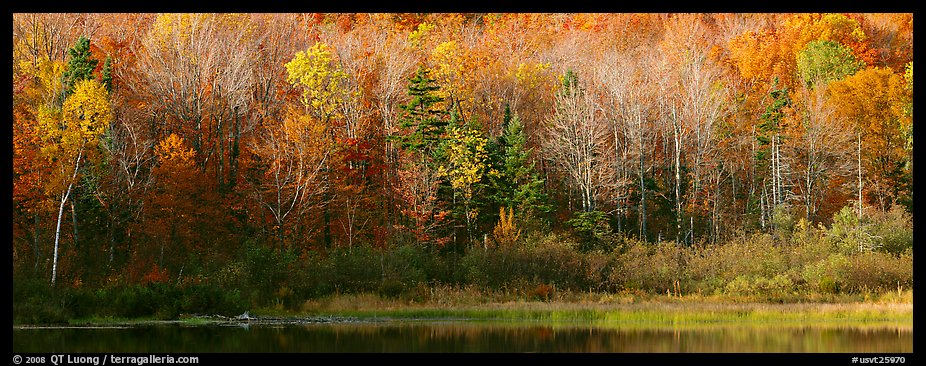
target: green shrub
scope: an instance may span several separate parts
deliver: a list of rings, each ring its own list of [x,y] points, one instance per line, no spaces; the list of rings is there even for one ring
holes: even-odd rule
[[[611,249],[609,248],[602,248],[603,244],[607,244],[612,233],[608,220],[607,214],[600,211],[594,211],[590,212],[577,212],[574,217],[565,223],[573,228],[574,233],[579,240],[581,244],[582,249],[586,250],[601,249]]]
[[[755,294],[756,291],[753,283],[748,276],[744,275],[740,275],[733,280],[728,282],[724,288],[724,293],[731,295],[736,295],[740,296],[751,295]]]
[[[247,249],[244,260],[244,269],[245,277],[242,288],[250,291],[249,301],[254,306],[260,306],[270,303],[276,298],[275,294],[291,277],[298,259],[296,253],[289,251],[282,253],[266,246],[252,246]],[[242,274],[235,267],[226,267],[223,280],[227,281],[240,282]]]
[[[398,298],[402,293],[406,291],[406,285],[399,280],[394,278],[387,278],[382,281],[379,287],[377,292],[383,297],[392,298]]]
[[[772,231],[775,241],[780,243],[784,242],[790,237],[795,225],[795,218],[791,211],[792,210],[790,206],[786,204],[781,204],[774,207],[770,221],[771,221]]]
[[[792,239],[792,245],[783,254],[787,257],[787,261],[791,269],[800,268],[819,262],[838,250],[832,241],[826,238],[826,228],[821,226],[818,228],[811,227],[806,221],[802,220],[796,227]]]
[[[688,257],[688,249],[679,246],[672,242],[649,244],[641,242],[632,242],[627,245],[623,253],[618,254],[609,279],[610,283],[621,289],[628,289],[641,290],[654,293],[663,293],[667,290],[674,289],[676,282],[687,282],[684,267]]]
[[[872,213],[871,221],[872,219],[871,235],[880,239],[879,251],[898,255],[902,253],[913,246],[913,237],[912,216],[901,205],[893,205],[889,211],[883,213],[879,212]]]
[[[39,278],[31,278],[27,279],[13,279],[13,324],[23,324],[64,323],[74,315],[67,306],[70,295],[67,288],[53,289],[47,281]]]
[[[794,283],[787,275],[779,274],[770,278],[762,276],[752,277],[746,275],[742,275],[727,283],[724,288],[724,292],[730,295],[743,296],[758,296],[768,301],[782,300],[793,292]]]
[[[740,239],[735,239],[727,243],[708,246],[695,246],[688,252],[686,269],[688,280],[694,288],[703,291],[717,290],[726,284],[741,276],[745,276],[750,278],[761,277],[771,278],[778,274],[785,273],[789,268],[789,262],[785,252],[790,251],[775,243],[769,234],[756,234],[744,240]]]
[[[554,234],[539,237],[535,236],[526,238],[523,246],[511,248],[502,248],[485,250],[481,248],[469,249],[460,262],[466,272],[465,278],[467,282],[486,289],[499,289],[539,282],[554,284],[558,287],[584,291],[588,289],[587,270],[588,266],[582,253],[577,251],[574,243]]]
[[[831,294],[839,293],[842,289],[843,282],[851,264],[846,256],[840,253],[835,253],[826,258],[805,267],[802,273],[802,277],[809,289],[820,293]]]
[[[755,279],[754,281],[757,292],[769,299],[779,299],[793,292],[794,282],[787,276],[783,274],[778,274],[771,278],[761,277]]]

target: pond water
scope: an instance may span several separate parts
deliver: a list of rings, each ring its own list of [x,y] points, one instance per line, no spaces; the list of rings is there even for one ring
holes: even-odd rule
[[[734,325],[684,326],[680,327],[598,326],[570,324],[512,323],[462,321],[384,321],[366,322],[290,324],[257,324],[192,325],[180,323],[139,325],[120,327],[16,327],[13,331],[13,351],[17,353],[80,353],[89,352],[126,353],[207,352],[236,353],[295,352],[302,353],[325,352],[460,352],[639,352],[656,353],[725,352],[750,353],[913,353],[913,326],[794,326]]]

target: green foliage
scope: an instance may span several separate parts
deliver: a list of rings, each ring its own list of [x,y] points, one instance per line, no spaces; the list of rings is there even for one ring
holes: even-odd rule
[[[48,284],[37,281],[28,281],[18,285],[14,284],[14,323],[63,323],[73,319],[96,317],[174,319],[183,314],[215,314],[227,316],[237,315],[248,309],[247,303],[242,299],[238,290],[224,288],[213,284],[197,283],[152,283],[145,285],[132,285],[97,288],[82,287],[78,288],[68,287],[51,288]]]
[[[486,250],[476,248],[469,250],[463,258],[461,265],[465,270],[467,282],[487,289],[500,290],[513,290],[523,294],[532,290],[541,283],[554,285],[558,288],[580,290],[587,290],[589,285],[586,274],[587,264],[582,255],[574,249],[574,244],[555,234],[542,237],[529,237],[524,240],[524,245],[516,247],[502,247]]]
[[[785,109],[792,105],[787,86],[780,85],[777,77],[773,81],[772,90],[768,93],[771,98],[771,103],[765,109],[763,113],[760,117],[761,122],[757,125],[756,138],[759,143],[759,146],[756,151],[756,159],[760,161],[764,161],[770,153],[768,145],[772,144],[772,139],[779,136],[781,128],[781,124],[785,116]]]
[[[792,214],[790,206],[785,204],[784,204],[774,206],[770,220],[775,239],[780,242],[784,241],[791,236],[794,228],[794,215]]]
[[[732,281],[728,282],[724,289],[724,292],[731,295],[744,296],[758,296],[765,299],[780,299],[787,296],[794,291],[794,283],[790,278],[783,274],[779,274],[770,278],[762,276],[755,277],[751,277],[744,275],[739,276]]]
[[[437,93],[440,89],[434,78],[429,77],[427,69],[420,66],[415,75],[409,79],[408,92],[410,99],[408,103],[399,106],[403,113],[402,117],[399,121],[399,126],[409,131],[404,134],[400,134],[391,138],[398,140],[404,149],[420,151],[427,156],[433,156],[439,145],[449,122],[449,113],[439,105],[443,100]]]
[[[776,275],[786,273],[791,264],[787,256],[790,250],[777,245],[770,234],[757,234],[745,239],[735,239],[729,242],[718,245],[706,246],[694,246],[686,259],[689,284],[693,291],[699,290],[703,292],[709,293],[723,289],[726,284],[733,281],[741,275],[751,279],[760,277],[772,278]]]
[[[572,69],[568,69],[561,77],[561,81],[562,87],[559,92],[564,94],[568,94],[572,92],[580,90],[578,82],[578,76]]]
[[[876,252],[868,252],[848,257],[848,262],[844,269],[843,278],[841,278],[842,290],[851,293],[862,293],[873,292],[880,293],[907,288],[913,288],[913,259],[912,252],[905,253],[897,256],[888,253]]]
[[[84,36],[80,36],[74,45],[68,51],[68,60],[62,78],[62,83],[64,87],[64,97],[70,96],[79,81],[88,80],[92,78],[92,73],[99,61],[92,58],[92,54],[90,50],[90,40]]]
[[[585,249],[593,249],[597,248],[602,244],[606,244],[609,240],[612,233],[608,221],[608,217],[606,213],[599,211],[583,212],[576,212],[574,217],[566,222],[567,225],[571,226],[576,234],[580,239]]]
[[[544,184],[530,159],[533,149],[527,147],[527,138],[525,134],[519,116],[511,114],[510,107],[506,105],[503,123],[503,133],[490,145],[489,154],[493,168],[489,170],[496,174],[489,174],[489,182],[492,194],[490,200],[497,206],[514,208],[521,219],[533,218],[550,211],[547,201],[547,196],[543,190]]]
[[[802,273],[802,279],[812,291],[823,293],[839,293],[842,289],[850,263],[848,258],[842,254],[836,253],[831,255],[827,258],[806,266]]]
[[[51,288],[47,281],[37,278],[13,280],[13,324],[43,324],[65,323],[74,316],[65,305],[69,296],[69,292]]]
[[[854,253],[868,252],[880,249],[884,243],[884,237],[874,230],[875,226],[870,217],[864,217],[860,220],[855,210],[850,206],[846,206],[834,215],[833,222],[827,233],[827,239],[834,243],[839,249],[841,253],[848,255]],[[898,250],[902,251],[906,246],[906,240],[903,236],[904,231],[901,230],[899,240],[897,234],[891,233],[886,233],[893,238],[892,243],[895,247],[891,250]],[[912,235],[909,241],[911,247],[912,245]],[[898,229],[896,226],[891,229]],[[889,227],[892,225],[884,225]]]
[[[246,249],[243,271],[236,271],[235,267],[225,270],[227,274],[231,276],[244,274],[244,278],[238,278],[242,285],[242,289],[247,289],[246,294],[252,304],[261,304],[276,298],[276,292],[287,284],[287,280],[291,278],[293,266],[297,259],[295,253],[289,252],[281,253],[269,247],[261,246],[252,246]]]
[[[810,42],[798,53],[797,62],[798,73],[808,87],[813,87],[817,85],[825,85],[831,81],[838,80],[853,74],[865,66],[864,62],[857,59],[849,48],[837,42],[826,40],[816,40]]]
[[[113,89],[112,84],[112,58],[109,56],[107,56],[104,63],[101,73],[101,82],[108,92],[111,94]]]
[[[899,255],[912,250],[913,246],[913,219],[911,214],[901,205],[893,205],[888,211],[883,213],[878,211],[872,213],[870,219],[872,222],[869,228],[872,237],[880,239],[880,245],[876,246],[878,251]]]
[[[808,264],[815,263],[826,258],[832,253],[836,252],[836,245],[826,238],[827,228],[821,224],[818,228],[811,227],[808,222],[802,218],[795,227],[787,254],[789,265],[791,269],[800,268]]]

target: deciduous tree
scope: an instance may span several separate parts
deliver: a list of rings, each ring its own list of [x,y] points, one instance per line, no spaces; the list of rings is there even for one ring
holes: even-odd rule
[[[64,207],[80,177],[81,168],[88,157],[92,159],[101,135],[106,133],[112,120],[112,109],[106,89],[94,79],[81,81],[77,83],[71,96],[66,99],[60,114],[47,108],[40,111],[40,120],[44,144],[43,153],[52,164],[56,166],[49,191],[57,197],[59,203],[56,229],[51,282],[53,286],[56,282],[61,223]]]

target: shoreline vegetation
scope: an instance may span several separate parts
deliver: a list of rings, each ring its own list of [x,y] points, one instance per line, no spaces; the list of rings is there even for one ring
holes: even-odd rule
[[[860,250],[837,216],[832,227],[813,227],[799,221],[789,232],[751,234],[716,244],[680,245],[673,242],[649,243],[609,232],[585,238],[568,232],[530,232],[508,246],[470,246],[462,250],[406,244],[382,249],[366,245],[322,251],[281,251],[253,245],[223,267],[197,269],[197,276],[151,276],[142,283],[127,283],[114,276],[103,285],[72,284],[52,288],[44,278],[13,277],[13,324],[35,324],[106,323],[113,319],[178,320],[198,314],[234,317],[249,311],[257,316],[342,316],[366,318],[393,317],[406,319],[456,317],[510,320],[543,320],[572,319],[597,321],[629,317],[661,321],[680,317],[686,321],[711,322],[713,318],[769,322],[848,320],[854,322],[883,321],[912,321],[913,283],[912,228],[908,217],[887,215],[866,228],[882,239],[877,250]]]
[[[95,317],[69,320],[66,326],[87,327],[115,327],[149,325],[178,324],[186,326],[236,324],[245,325],[342,324],[346,323],[442,321],[499,322],[515,325],[532,324],[555,325],[588,325],[618,327],[656,327],[660,326],[683,327],[718,326],[913,326],[912,290],[900,293],[892,293],[858,301],[853,297],[843,297],[832,302],[814,302],[778,303],[756,302],[736,298],[688,296],[676,297],[657,296],[646,298],[605,294],[586,294],[570,300],[548,302],[536,301],[513,301],[475,304],[415,303],[394,299],[386,299],[374,294],[338,295],[307,301],[300,310],[285,310],[270,308],[262,308],[237,316],[182,314],[176,319],[129,318]],[[35,328],[47,325],[17,324],[15,328]]]
[[[473,245],[462,251],[416,245],[376,248],[364,245],[321,252],[280,251],[254,245],[223,267],[197,270],[199,276],[153,276],[143,283],[126,283],[113,276],[105,285],[85,286],[79,283],[52,288],[44,278],[13,277],[13,324],[107,323],[112,319],[177,320],[200,314],[233,317],[249,311],[257,316],[324,316],[420,318],[464,318],[512,320],[544,320],[573,319],[598,321],[624,318],[663,321],[680,317],[686,321],[711,322],[713,318],[769,322],[848,320],[854,322],[883,321],[912,321],[913,283],[912,229],[907,218],[888,216],[868,228],[883,240],[878,250],[858,250],[851,236],[842,234],[838,217],[832,228],[795,224],[791,232],[758,233],[717,244],[685,246],[670,242],[649,243],[611,233],[585,239],[566,232],[531,232],[508,246],[484,247]]]

